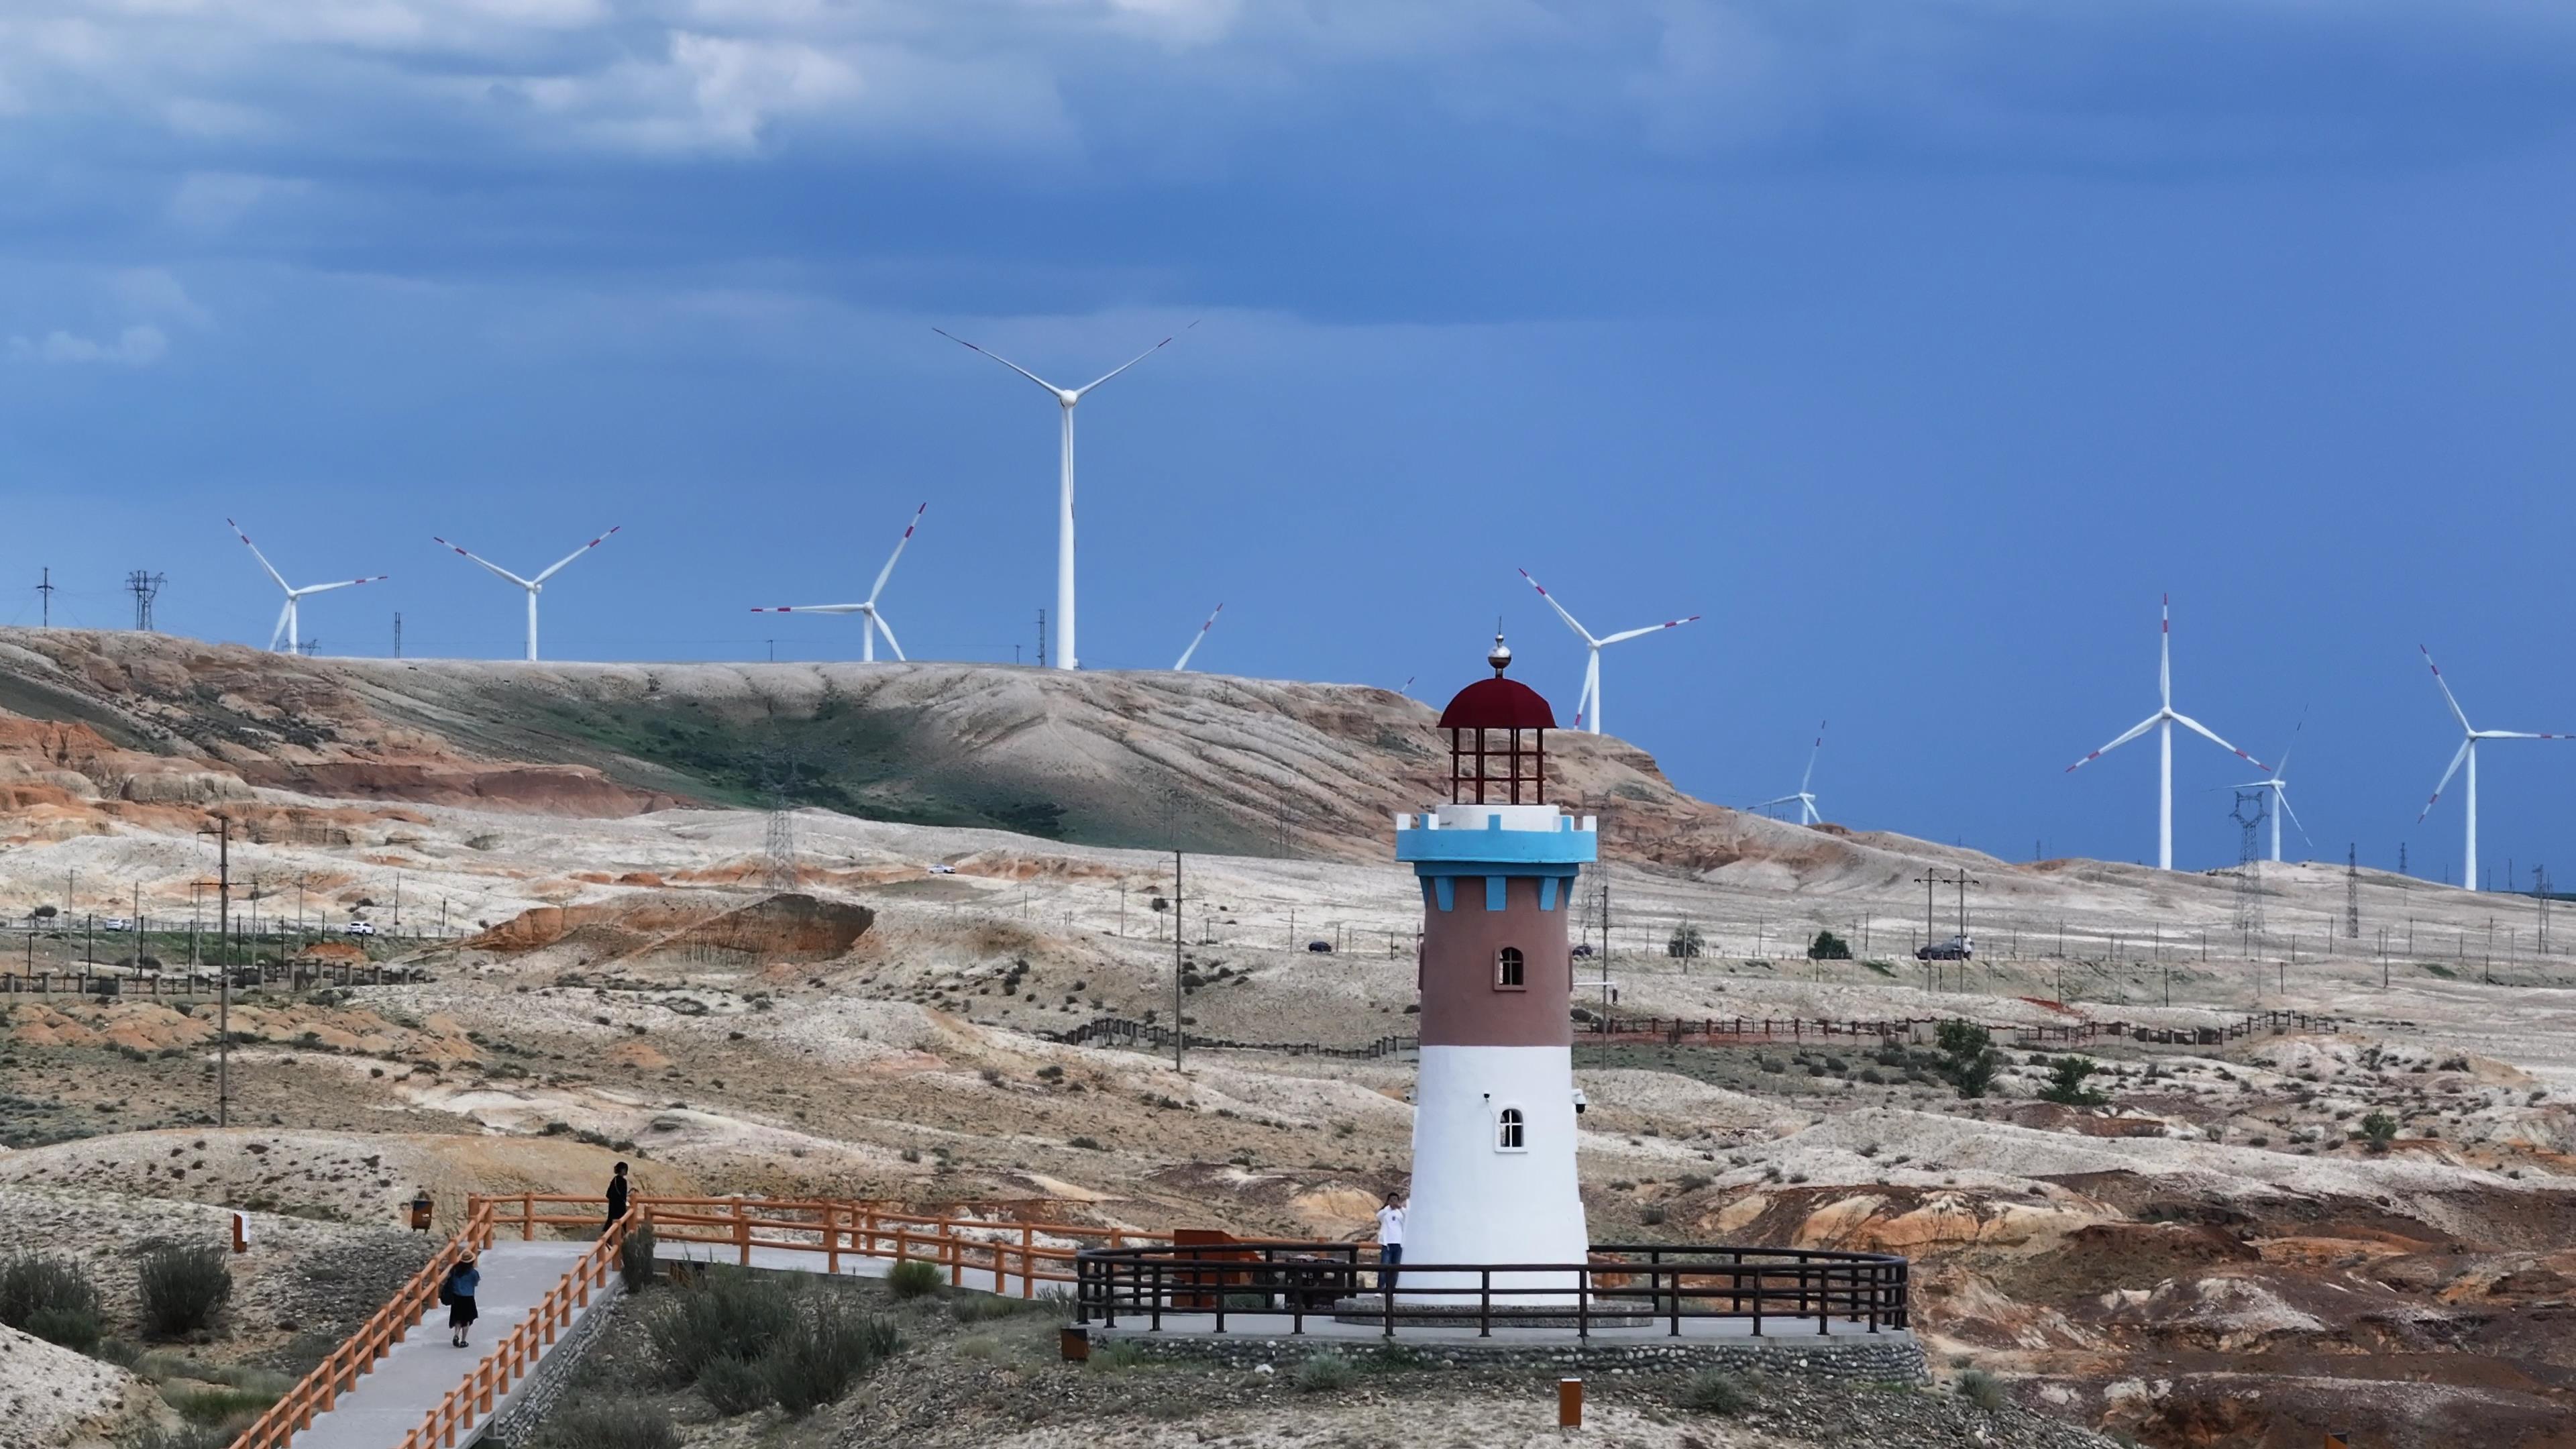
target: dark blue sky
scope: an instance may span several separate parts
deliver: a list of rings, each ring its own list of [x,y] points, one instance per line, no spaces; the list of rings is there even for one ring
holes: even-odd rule
[[[1528,567],[1598,632],[1705,614],[1605,657],[1609,720],[1697,794],[1736,803],[1793,789],[1817,718],[1833,720],[1816,786],[1832,818],[1995,849],[2140,859],[2154,850],[2151,740],[2069,778],[2062,767],[2153,709],[2156,599],[2175,596],[2177,706],[2268,759],[2305,718],[2291,793],[2322,854],[2457,871],[2458,791],[2413,823],[2457,737],[2415,649],[2429,643],[2480,726],[2576,731],[2576,683],[2560,665],[2570,504],[2576,19],[2557,6],[2201,3],[1192,3],[842,5],[812,0],[375,0],[362,6],[231,0],[183,16],[29,0],[0,15],[0,461],[12,527],[0,619],[33,620],[37,568],[54,569],[58,619],[117,624],[125,569],[165,571],[164,628],[262,642],[278,600],[222,526],[238,516],[290,577],[394,574],[306,607],[325,652],[385,653],[398,609],[411,653],[515,655],[518,597],[428,541],[435,531],[526,572],[621,522],[545,599],[550,656],[620,658],[856,657],[855,619],[761,619],[748,605],[859,598],[916,503],[932,508],[885,601],[914,656],[1008,660],[1052,595],[1054,410],[1034,389],[931,334],[944,325],[1052,375],[1084,379],[1195,317],[1202,325],[1082,409],[1083,657],[1094,666],[1163,667],[1222,599],[1203,669],[1446,689],[1464,683],[1499,612],[1536,683],[1572,713],[1581,651],[1513,570]],[[2576,745],[2503,743],[2483,756],[2486,863],[2555,860],[2576,795]],[[2177,741],[2178,863],[2232,862],[2227,755]]]

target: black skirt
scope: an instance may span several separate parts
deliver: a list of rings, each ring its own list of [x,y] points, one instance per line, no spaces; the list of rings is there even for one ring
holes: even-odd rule
[[[450,1325],[452,1330],[463,1329],[475,1322],[478,1316],[474,1296],[455,1296],[451,1302]]]

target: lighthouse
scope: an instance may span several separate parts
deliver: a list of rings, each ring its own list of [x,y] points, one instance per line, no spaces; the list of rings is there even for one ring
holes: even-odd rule
[[[1406,1260],[1425,1265],[1580,1264],[1587,1260],[1588,1238],[1575,1165],[1579,1099],[1572,1080],[1570,909],[1579,870],[1597,857],[1595,821],[1570,818],[1546,800],[1545,733],[1556,725],[1546,699],[1506,675],[1512,654],[1499,633],[1488,659],[1494,673],[1457,693],[1438,720],[1450,746],[1449,800],[1420,815],[1397,815],[1396,858],[1415,867],[1425,907],[1419,960],[1420,1042]],[[1573,1288],[1574,1273],[1527,1273],[1494,1278],[1496,1290]],[[1476,1275],[1406,1272],[1406,1288],[1476,1287]],[[1520,1302],[1564,1301],[1560,1295],[1539,1293]]]

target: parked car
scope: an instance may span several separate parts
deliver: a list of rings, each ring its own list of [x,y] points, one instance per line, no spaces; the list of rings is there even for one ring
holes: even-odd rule
[[[1573,946],[1571,950],[1571,957],[1578,959],[1590,958],[1595,954],[1593,946],[1587,943],[1580,943]]]
[[[1334,946],[1329,940],[1319,939],[1310,940],[1305,948],[1311,953],[1331,954],[1334,950]]]
[[[352,920],[345,923],[342,929],[345,934],[360,936],[374,936],[378,931],[373,923],[363,920]]]
[[[1964,936],[1955,936],[1945,941],[1922,946],[1914,953],[1919,961],[1963,961],[1973,959],[1972,939]]]
[[[943,863],[933,863],[926,868],[930,874],[951,875],[956,874],[954,865]]]
[[[105,931],[118,932],[133,930],[133,922],[126,918],[103,918],[98,923],[98,928]]]

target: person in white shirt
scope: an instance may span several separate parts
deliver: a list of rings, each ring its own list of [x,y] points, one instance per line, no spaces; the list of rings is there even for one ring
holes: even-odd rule
[[[1390,1191],[1376,1214],[1378,1242],[1381,1248],[1379,1282],[1380,1291],[1394,1292],[1402,1255],[1405,1209],[1398,1194]]]

